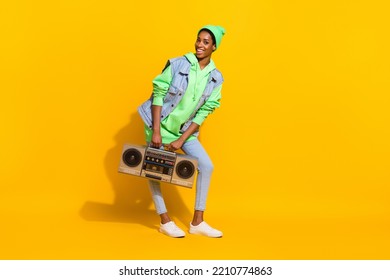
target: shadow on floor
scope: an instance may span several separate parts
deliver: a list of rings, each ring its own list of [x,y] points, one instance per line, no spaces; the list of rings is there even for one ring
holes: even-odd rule
[[[112,204],[103,203],[91,201],[86,201],[80,211],[80,215],[84,220],[91,221],[126,223],[136,223],[151,228],[158,228],[159,222],[159,218],[156,213],[149,189],[147,180],[143,178],[117,172],[124,143],[141,145],[145,144],[143,128],[143,122],[136,112],[131,117],[129,124],[120,130],[115,137],[115,146],[107,151],[104,162],[106,173],[111,183],[114,193],[114,200]],[[192,217],[192,213],[185,204],[178,191],[179,187],[169,184],[162,184],[162,190],[169,213],[172,218],[179,220],[186,225]]]

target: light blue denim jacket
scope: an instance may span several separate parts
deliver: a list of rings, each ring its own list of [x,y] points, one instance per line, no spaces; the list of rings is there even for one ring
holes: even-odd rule
[[[181,57],[170,59],[166,65],[171,65],[172,74],[172,81],[169,87],[168,92],[165,97],[161,112],[161,120],[165,119],[176,107],[181,100],[188,86],[188,77],[190,70],[191,64],[185,56],[181,56]],[[183,133],[190,125],[197,112],[210,96],[214,88],[218,87],[222,84],[223,80],[222,74],[219,70],[215,69],[211,71],[211,72],[205,89],[193,113],[185,124],[181,128],[180,132]],[[152,96],[140,106],[138,107],[138,111],[145,124],[152,128],[152,111],[151,109],[153,101],[153,93]],[[198,133],[198,132],[194,133],[195,137]]]

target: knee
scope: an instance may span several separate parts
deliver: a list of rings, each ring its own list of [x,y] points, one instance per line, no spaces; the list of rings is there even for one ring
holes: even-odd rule
[[[210,161],[199,161],[198,164],[198,171],[201,173],[212,173],[214,169],[214,166],[212,162]]]

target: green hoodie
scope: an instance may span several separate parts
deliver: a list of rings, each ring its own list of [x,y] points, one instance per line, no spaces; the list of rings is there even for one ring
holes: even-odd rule
[[[161,121],[161,131],[162,141],[164,144],[168,144],[176,140],[181,136],[180,129],[181,125],[187,121],[195,109],[197,104],[203,93],[207,84],[208,79],[210,72],[216,67],[212,59],[209,64],[202,70],[201,70],[196,56],[192,53],[185,54],[185,56],[191,63],[187,89],[182,99],[175,109],[166,118]],[[172,73],[171,68],[169,65],[164,71],[153,80],[153,105],[157,105],[162,106],[164,97],[167,93],[170,84],[172,80]],[[203,122],[212,111],[220,106],[221,92],[222,85],[213,90],[210,97],[197,112],[193,121],[200,126]],[[151,142],[152,131],[149,127],[145,125],[146,142]],[[195,138],[195,136],[191,136],[187,141]]]

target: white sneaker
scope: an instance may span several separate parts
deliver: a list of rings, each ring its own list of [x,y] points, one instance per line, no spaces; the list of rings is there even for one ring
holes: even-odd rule
[[[194,234],[201,235],[209,237],[213,237],[215,238],[224,236],[222,235],[224,234],[220,231],[211,227],[204,221],[199,224],[200,225],[194,226],[193,226],[191,222],[190,225],[189,233]]]
[[[178,227],[173,221],[170,221],[170,222],[163,224],[160,223],[160,227],[159,231],[171,237],[178,238],[183,237],[185,236],[185,232]]]

